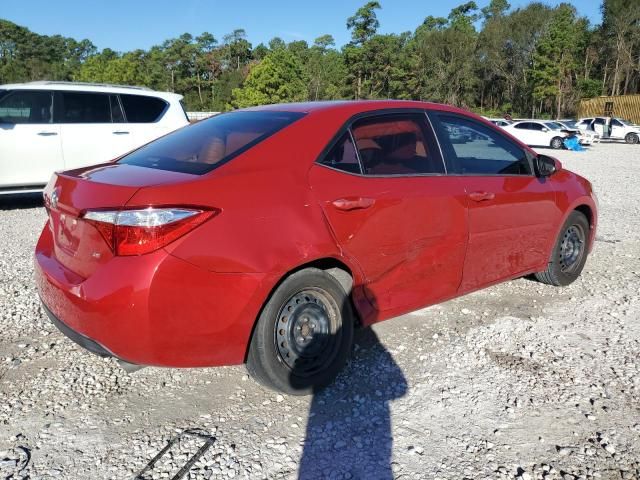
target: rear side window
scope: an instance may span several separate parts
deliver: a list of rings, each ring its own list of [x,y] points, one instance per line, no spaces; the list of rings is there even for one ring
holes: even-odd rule
[[[447,114],[439,114],[438,117],[441,128],[438,135],[441,139],[441,143],[451,158],[456,167],[457,172],[463,175],[528,175],[532,173],[530,164],[525,151],[510,141],[498,132],[484,125],[469,119]]]
[[[329,167],[352,173],[361,173],[361,170],[356,151],[352,141],[350,133],[346,132],[329,152],[320,163]]]
[[[434,141],[432,137],[428,137],[426,129],[426,117],[422,114],[396,114],[363,119],[355,122],[352,127],[352,132],[360,158],[364,173],[368,175],[400,175],[444,173],[445,168]]]
[[[160,119],[168,104],[159,98],[139,95],[120,94],[120,98],[125,112],[126,118],[129,123],[152,123]]]
[[[141,148],[122,158],[119,163],[192,174],[204,174],[227,162],[303,116],[304,113],[267,111],[238,111],[219,115],[173,132]]]
[[[16,90],[16,91],[4,93],[0,98],[0,123],[17,124],[39,124],[50,123],[52,119],[53,104],[52,99],[52,92],[48,91],[36,91]]]
[[[57,111],[57,123],[76,123],[80,124],[91,123],[111,123],[111,111],[109,95],[105,94],[93,93],[69,92],[60,92],[61,102],[61,111]]]

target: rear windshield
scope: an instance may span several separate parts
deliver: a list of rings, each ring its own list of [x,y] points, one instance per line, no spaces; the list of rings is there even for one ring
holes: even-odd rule
[[[192,174],[204,174],[227,162],[303,116],[304,113],[267,111],[237,111],[219,115],[184,128],[163,137],[133,152],[119,160],[119,163]]]

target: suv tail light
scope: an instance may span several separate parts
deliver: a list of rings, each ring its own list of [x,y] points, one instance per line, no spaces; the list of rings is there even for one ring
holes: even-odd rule
[[[130,255],[140,255],[152,252],[176,240],[217,214],[219,210],[210,210],[174,207],[165,207],[161,208],[149,207],[144,209],[106,210],[88,210],[83,215],[83,219],[94,226],[101,234],[115,255],[125,256]]]

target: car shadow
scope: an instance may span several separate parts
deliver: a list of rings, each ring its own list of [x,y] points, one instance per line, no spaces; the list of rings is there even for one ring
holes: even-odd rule
[[[0,195],[0,210],[6,210],[25,209],[43,207],[43,197],[41,192],[37,192],[35,193],[22,193],[16,194]]]
[[[391,462],[393,441],[391,426],[390,402],[405,395],[407,391],[407,382],[401,370],[370,327],[356,331],[354,352],[348,365],[332,385],[314,394],[311,403],[299,470],[299,479],[332,479],[336,478],[369,479],[393,479]]]

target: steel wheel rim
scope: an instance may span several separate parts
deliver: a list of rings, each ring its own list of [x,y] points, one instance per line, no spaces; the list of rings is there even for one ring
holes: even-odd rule
[[[576,224],[577,225],[571,225],[565,232],[563,236],[559,252],[561,271],[565,273],[571,273],[579,266],[584,255],[585,245],[585,233],[582,227]]]
[[[302,290],[289,298],[283,305],[279,312],[275,326],[274,338],[277,352],[280,360],[296,375],[302,377],[311,376],[326,368],[336,357],[340,342],[340,332],[338,328],[338,322],[340,315],[340,310],[331,296],[322,289],[313,287]]]

